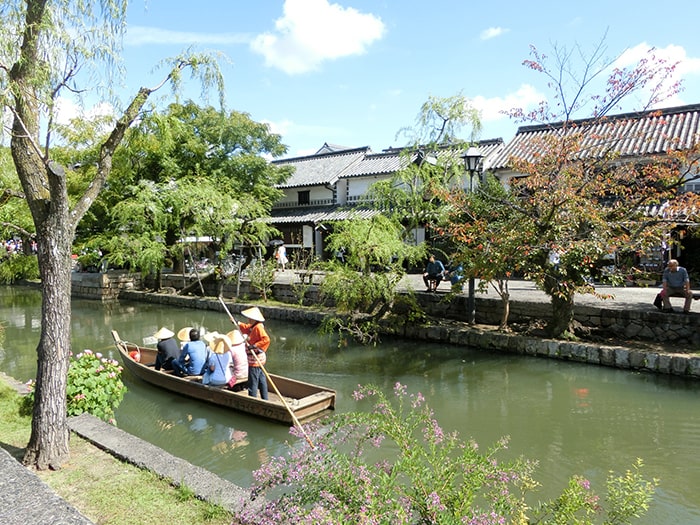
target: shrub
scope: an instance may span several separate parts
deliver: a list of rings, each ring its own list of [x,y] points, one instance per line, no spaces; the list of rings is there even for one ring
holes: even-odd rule
[[[0,259],[0,283],[11,284],[23,279],[30,280],[39,278],[39,273],[37,257],[35,255],[13,254]]]
[[[657,482],[644,480],[639,472],[641,461],[623,477],[611,476],[608,482],[608,496],[602,504],[586,479],[576,476],[572,478],[560,497],[532,508],[525,497],[539,485],[531,477],[537,463],[523,459],[499,461],[499,453],[508,446],[505,438],[483,452],[475,442],[462,442],[456,432],[447,434],[439,425],[421,394],[408,394],[405,386],[397,383],[394,388],[395,402],[390,402],[382,392],[372,387],[362,387],[355,394],[355,399],[376,398],[372,412],[337,415],[324,428],[307,426],[307,433],[314,432],[314,447],[302,443],[294,449],[289,458],[275,457],[254,473],[252,500],[264,494],[268,500],[260,507],[259,502],[249,502],[239,517],[241,524],[305,523],[322,524],[350,523],[367,524],[460,524],[478,525],[548,523],[626,523],[646,512]]]
[[[115,425],[114,412],[121,402],[126,391],[125,387],[121,379],[122,368],[117,361],[105,358],[99,353],[95,353],[90,350],[86,350],[71,358],[67,381],[67,416],[73,416],[88,413]],[[34,400],[33,389],[25,399],[25,409],[30,409]]]

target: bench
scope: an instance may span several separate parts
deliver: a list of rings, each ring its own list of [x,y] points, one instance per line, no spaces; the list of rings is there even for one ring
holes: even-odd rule
[[[298,282],[301,284],[307,284],[311,285],[314,284],[314,278],[324,276],[323,272],[311,271],[296,271],[295,273],[298,277]]]
[[[663,310],[663,305],[661,296],[660,291],[655,298],[653,303],[655,307],[659,310]],[[681,298],[685,299],[685,296],[679,293],[674,293],[669,295],[669,300],[672,298]],[[700,300],[700,292],[692,292],[692,300]]]

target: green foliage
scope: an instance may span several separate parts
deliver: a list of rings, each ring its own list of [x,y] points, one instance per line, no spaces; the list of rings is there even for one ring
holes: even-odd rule
[[[334,265],[332,271],[327,273],[322,284],[322,292],[324,296],[331,298],[340,313],[371,313],[378,305],[391,303],[395,298],[394,287],[398,281],[396,274],[390,272],[360,273],[347,266]]]
[[[10,149],[6,147],[0,147],[0,239],[20,238],[27,244],[34,235],[35,230],[31,215],[13,162]],[[16,278],[25,278],[20,273]]]
[[[459,141],[457,135],[465,126],[470,128],[470,140],[475,140],[481,130],[480,112],[472,106],[471,101],[460,93],[449,97],[443,97],[429,96],[427,101],[422,105],[415,121],[415,126],[402,128],[397,135],[406,137],[411,145],[447,144]]]
[[[251,288],[257,291],[262,297],[264,301],[271,297],[277,267],[277,263],[275,259],[265,260],[256,259],[253,264],[250,265],[247,270],[250,281]]]
[[[643,478],[642,473],[643,463],[642,459],[638,459],[632,469],[626,471],[624,475],[616,476],[613,472],[609,475],[607,483],[608,492],[607,497],[607,502],[610,509],[606,525],[628,524],[632,522],[632,518],[640,518],[648,510],[652,500],[652,495],[659,482],[655,479],[650,481]]]
[[[442,429],[421,394],[409,394],[405,386],[396,382],[393,401],[375,387],[362,387],[353,395],[357,401],[374,399],[373,411],[342,414],[334,417],[314,434],[314,448],[303,444],[293,450],[289,458],[275,457],[254,473],[255,482],[251,490],[254,498],[265,495],[270,502],[261,510],[253,504],[240,515],[241,524],[299,523],[304,524],[367,523],[413,524],[418,523],[445,524],[467,523],[485,525],[508,524],[594,524],[602,517],[606,525],[629,523],[631,518],[645,513],[657,482],[645,480],[640,474],[641,462],[623,477],[612,477],[608,483],[608,496],[604,503],[590,488],[590,482],[579,476],[573,476],[559,497],[532,508],[527,500],[539,484],[532,478],[536,463],[523,459],[505,460],[499,459],[508,442],[505,438],[483,451],[474,441],[463,441],[456,432],[448,433]]]
[[[67,416],[73,416],[88,413],[115,425],[114,411],[120,404],[126,391],[125,387],[121,379],[122,368],[117,361],[105,358],[99,353],[95,353],[90,350],[85,350],[71,359],[68,373],[66,394],[67,402]],[[26,411],[30,412],[34,401],[33,391],[24,398],[24,406]]]
[[[328,271],[321,285],[322,298],[330,298],[341,314],[353,314],[348,316],[341,315],[326,319],[324,330],[328,332],[334,331],[350,333],[360,342],[377,341],[376,320],[390,311],[396,295],[396,286],[405,273],[404,264],[411,264],[420,259],[424,253],[424,247],[411,246],[402,241],[403,229],[399,223],[385,216],[378,214],[369,219],[351,219],[334,225],[334,232],[328,236],[328,250],[332,253],[345,250],[345,263],[331,261],[323,267]]]
[[[423,247],[417,247],[406,244],[403,239],[403,229],[400,223],[379,213],[368,219],[351,218],[345,221],[333,225],[335,231],[327,237],[327,248],[330,253],[334,253],[343,249],[345,253],[345,263],[347,267],[365,275],[383,271],[401,273],[404,263],[411,264],[421,259],[425,252]]]
[[[0,282],[7,284],[11,284],[21,279],[32,280],[39,278],[39,271],[37,257],[34,255],[27,255],[17,253],[0,258]]]
[[[286,150],[278,135],[270,133],[268,125],[255,122],[247,114],[234,111],[226,112],[189,103],[170,105],[166,111],[149,114],[127,136],[127,147],[117,153],[114,170],[108,185],[91,212],[80,225],[77,237],[99,245],[112,265],[139,269],[143,274],[159,272],[166,260],[182,262],[188,245],[182,242],[182,238],[207,236],[216,240],[214,248],[224,256],[236,245],[257,245],[274,236],[275,230],[259,218],[266,216],[281,194],[275,187],[288,176],[288,171],[270,164],[264,157],[282,155]]]

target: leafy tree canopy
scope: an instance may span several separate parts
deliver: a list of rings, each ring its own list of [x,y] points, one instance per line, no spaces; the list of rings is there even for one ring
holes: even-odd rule
[[[259,219],[268,216],[272,205],[281,194],[273,187],[286,179],[288,171],[270,164],[265,157],[281,156],[286,150],[279,136],[271,133],[266,125],[254,122],[246,113],[219,111],[190,102],[184,105],[172,104],[165,112],[149,114],[128,136],[126,146],[117,156],[113,173],[103,194],[81,225],[80,232],[83,241],[104,250],[113,264],[140,268],[144,272],[158,271],[168,258],[181,258],[184,245],[179,241],[185,236],[209,236],[218,240],[220,250],[227,253],[235,244],[262,245],[273,234],[273,230]]]

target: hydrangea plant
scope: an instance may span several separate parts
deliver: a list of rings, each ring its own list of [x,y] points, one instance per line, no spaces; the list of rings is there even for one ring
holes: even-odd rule
[[[122,368],[116,360],[106,358],[99,354],[87,349],[82,352],[71,357],[67,380],[67,415],[71,416],[89,413],[115,425],[114,412],[121,402],[126,391],[125,387],[121,379]],[[34,400],[32,385],[30,382],[30,394],[25,398],[26,407],[31,407]]]

